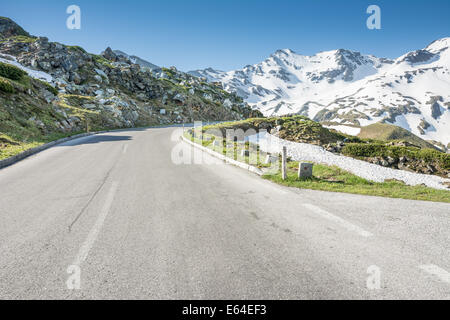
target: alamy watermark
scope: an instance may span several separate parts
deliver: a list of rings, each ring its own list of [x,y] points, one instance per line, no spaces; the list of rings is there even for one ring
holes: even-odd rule
[[[368,267],[367,272],[369,275],[366,280],[366,283],[367,289],[372,290],[377,290],[381,289],[381,270],[378,266],[374,265],[372,265]]]
[[[204,130],[201,122],[195,122],[194,127],[187,129],[188,135],[187,139],[211,150],[221,157],[255,166],[263,165],[266,172],[277,173],[280,167],[279,156],[282,147],[278,138],[271,135],[266,129],[257,131],[251,128],[246,130],[240,129],[221,129],[215,128]],[[225,163],[204,152],[198,148],[194,148],[184,142],[180,141],[179,137],[185,134],[185,130],[180,128],[172,133],[172,141],[179,142],[172,148],[171,159],[173,164],[180,165],[188,165],[192,164],[199,165],[218,165]]]
[[[66,13],[70,15],[67,19],[66,21],[66,25],[69,30],[80,30],[81,28],[81,10],[79,6],[75,5],[71,5],[67,7],[66,12]]]
[[[67,269],[66,271],[69,276],[66,282],[67,289],[70,290],[80,290],[81,288],[81,268],[77,265],[70,265]]]
[[[377,5],[371,5],[366,9],[367,14],[370,14],[366,22],[367,28],[370,30],[380,30],[381,28],[381,10],[379,6]]]

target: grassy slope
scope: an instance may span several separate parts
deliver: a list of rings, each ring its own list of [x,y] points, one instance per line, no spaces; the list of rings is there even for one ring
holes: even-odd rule
[[[389,124],[381,123],[374,123],[374,124],[361,128],[361,132],[358,134],[358,138],[380,140],[384,141],[399,140],[403,140],[422,148],[434,148],[434,146],[426,141],[415,135],[407,130],[397,126]]]
[[[399,181],[388,181],[381,183],[372,182],[334,166],[330,166],[319,164],[314,164],[313,175],[313,179],[298,180],[297,174],[298,162],[292,161],[288,161],[288,180],[282,180],[280,173],[274,174],[266,174],[262,178],[287,186],[299,188],[325,191],[367,195],[395,198],[441,202],[445,202],[450,203],[450,191],[433,189],[423,186],[409,186]],[[249,163],[261,168],[268,167],[261,162],[265,154],[256,149],[250,153],[250,157],[245,157],[239,156],[243,146],[224,139],[224,145],[231,145],[231,147],[223,148],[217,146],[213,146],[212,140],[201,140],[193,137],[186,132],[185,136],[192,141],[214,150],[214,151],[225,154],[234,154],[234,159],[241,162]],[[213,137],[208,134],[203,137]]]
[[[263,176],[264,178],[286,186],[299,188],[316,190],[357,194],[395,198],[441,202],[450,203],[450,191],[433,189],[423,186],[409,186],[399,181],[390,181],[379,183],[369,181],[354,175],[337,167],[315,164],[313,168],[313,179],[298,180],[297,174],[298,162],[289,162],[288,179],[283,181],[280,174]]]
[[[28,141],[18,141],[7,135],[0,132],[0,160],[6,159],[10,157],[14,156],[27,150],[33,148],[37,147],[46,143],[77,134],[82,132],[60,133],[54,133],[50,135],[44,135],[40,137],[37,137]]]
[[[63,118],[61,114],[57,113],[52,106],[48,104],[39,97],[39,92],[48,89],[48,85],[40,81],[25,76],[18,80],[13,80],[0,77],[9,82],[14,88],[14,93],[9,93],[0,91],[0,160],[13,156],[26,150],[43,144],[55,140],[80,133],[82,131],[61,132],[55,122]],[[74,110],[60,106],[70,115],[84,116],[78,110]],[[33,116],[44,123],[46,127],[45,131],[35,122],[30,120]],[[85,115],[95,125],[98,115]],[[31,95],[26,92],[31,90]]]

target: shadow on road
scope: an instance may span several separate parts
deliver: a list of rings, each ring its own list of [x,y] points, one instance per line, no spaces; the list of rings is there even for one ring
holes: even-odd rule
[[[106,135],[95,135],[91,137],[93,138],[87,139],[83,139],[80,141],[67,142],[72,146],[87,144],[93,144],[105,142],[113,142],[124,141],[128,141],[132,140],[132,136],[126,136]],[[67,145],[67,143],[65,144],[58,145],[58,146],[62,146]]]

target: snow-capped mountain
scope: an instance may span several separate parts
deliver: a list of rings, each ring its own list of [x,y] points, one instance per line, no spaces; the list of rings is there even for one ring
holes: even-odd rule
[[[222,82],[226,91],[235,92],[266,115],[280,115],[292,113],[299,113],[338,129],[354,134],[359,132],[358,127],[381,121],[398,125],[425,139],[438,141],[446,145],[450,143],[450,38],[443,38],[432,43],[424,49],[408,53],[394,60],[382,58],[342,49],[319,53],[313,56],[304,56],[287,49],[278,51],[259,64],[247,66],[240,70],[226,72],[210,69],[191,71],[190,74],[205,78],[209,81]]]
[[[122,51],[118,50],[114,50],[113,52],[117,55],[119,56],[123,56],[129,59],[132,63],[137,64],[143,67],[148,68],[152,71],[160,71],[161,69],[160,67],[145,60],[139,57],[134,55],[130,55]]]

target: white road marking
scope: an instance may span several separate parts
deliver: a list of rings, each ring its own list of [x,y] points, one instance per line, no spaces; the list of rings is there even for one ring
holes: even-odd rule
[[[126,143],[123,147],[123,153],[126,153],[128,148],[128,146]]]
[[[317,213],[323,217],[340,225],[350,231],[356,232],[359,235],[365,237],[369,237],[373,236],[373,234],[365,230],[360,227],[353,224],[337,216],[314,205],[310,204],[303,204],[303,206]]]
[[[442,281],[450,284],[450,273],[436,265],[430,264],[428,265],[420,265],[419,268],[424,271],[439,278]]]
[[[106,218],[108,214],[116,192],[118,187],[118,182],[113,182],[101,211],[94,225],[90,231],[86,239],[80,249],[74,261],[73,265],[80,266],[87,258],[90,251],[100,232]]]

